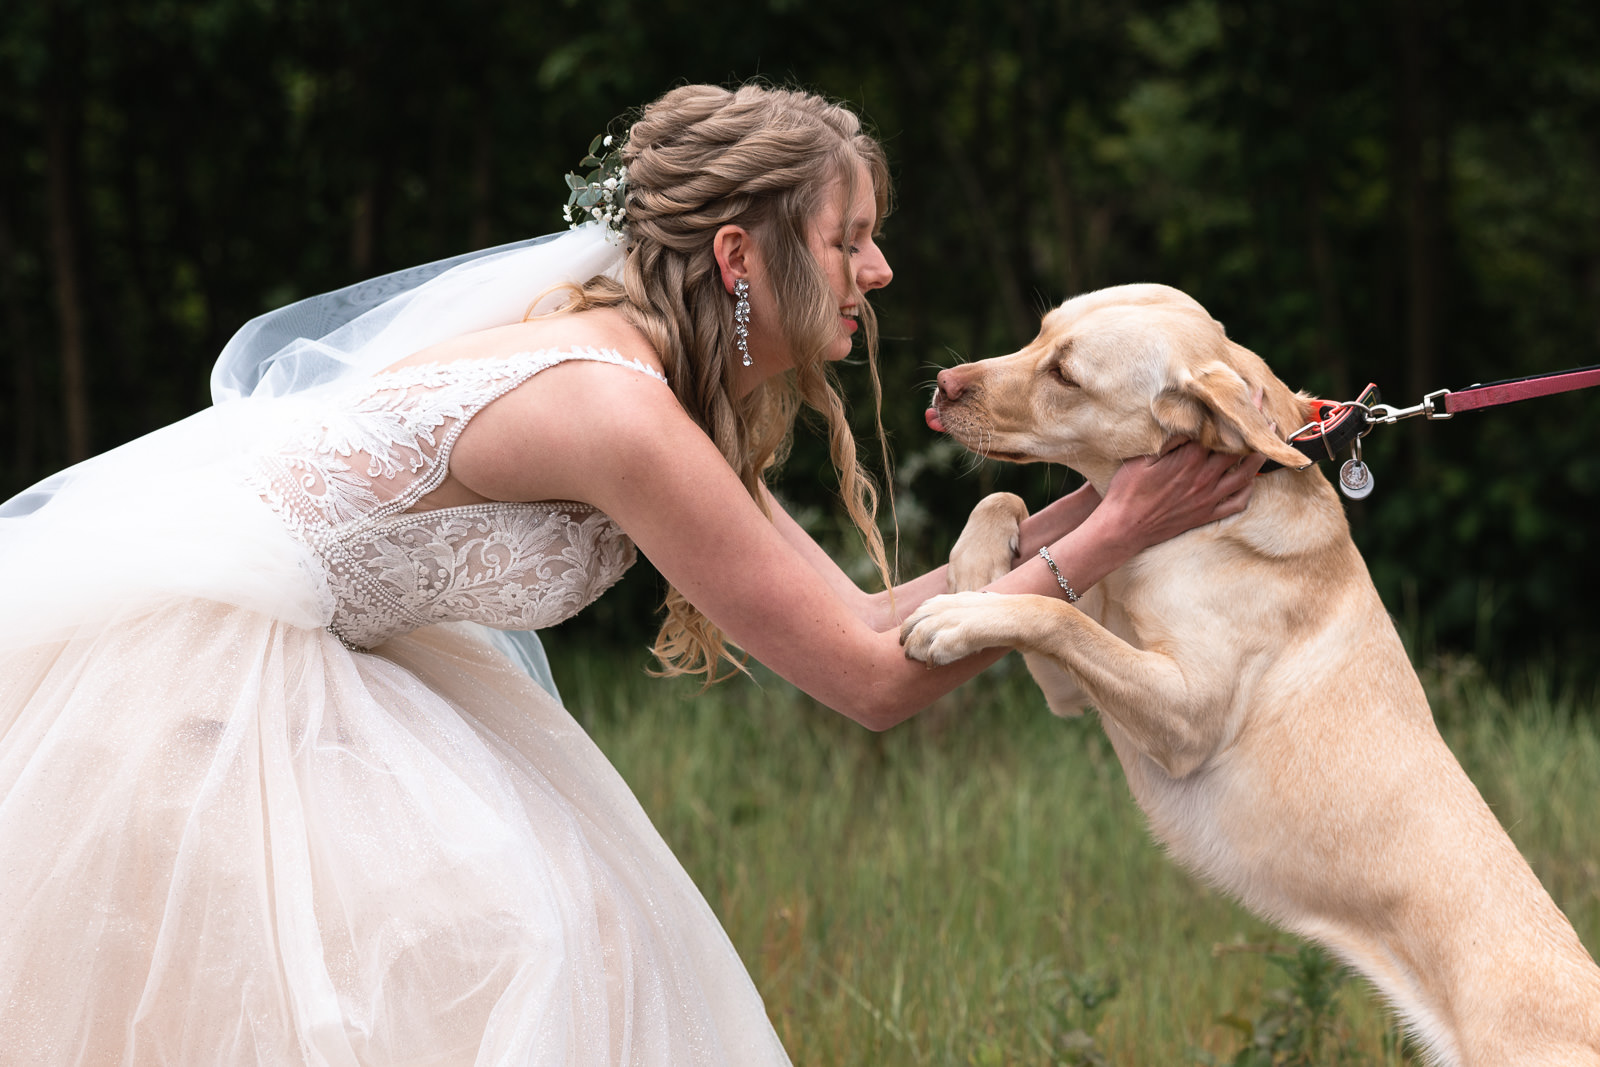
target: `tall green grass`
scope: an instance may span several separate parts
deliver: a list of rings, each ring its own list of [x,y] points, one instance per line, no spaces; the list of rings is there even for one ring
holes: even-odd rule
[[[730,682],[702,694],[694,684],[646,678],[644,660],[574,654],[556,642],[553,655],[566,702],[616,764],[720,916],[754,976],[785,1044],[798,1064],[1176,1064],[1232,1061],[1247,1036],[1242,1020],[1261,1020],[1286,997],[1288,980],[1262,947],[1294,943],[1182,872],[1150,840],[1096,719],[1062,721],[1049,715],[1015,657],[904,726],[880,736],[863,731],[773,679]],[[1591,950],[1600,950],[1600,736],[1593,706],[1536,677],[1508,694],[1457,661],[1425,674],[1446,738]],[[1409,1063],[1382,1006],[1362,982],[1350,981],[1337,994],[1331,1048],[1345,1050],[1342,1062]]]

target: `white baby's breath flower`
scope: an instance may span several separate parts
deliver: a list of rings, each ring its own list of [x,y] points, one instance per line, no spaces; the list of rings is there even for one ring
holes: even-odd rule
[[[621,163],[618,139],[606,134],[593,140],[581,165],[594,168],[585,175],[574,173],[567,174],[569,193],[563,216],[574,229],[590,220],[602,223],[620,240],[625,236],[623,232],[627,191],[627,168]]]

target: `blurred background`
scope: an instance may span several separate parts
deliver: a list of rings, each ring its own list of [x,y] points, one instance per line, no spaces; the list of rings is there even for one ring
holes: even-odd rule
[[[1032,0],[849,4],[833,0],[755,0],[735,5],[650,0],[0,0],[0,495],[204,406],[210,361],[244,320],[286,302],[395,268],[560,228],[564,181],[598,131],[625,131],[627,112],[682,81],[732,82],[758,76],[847,100],[884,139],[897,182],[883,243],[897,280],[879,295],[887,433],[903,570],[939,561],[981,493],[1011,487],[1038,504],[1077,483],[1070,471],[974,463],[924,428],[921,411],[937,367],[1015,349],[1033,335],[1040,311],[1070,295],[1107,284],[1155,280],[1187,289],[1294,387],[1345,400],[1370,380],[1397,406],[1435,390],[1600,362],[1600,6],[1578,0],[1512,6],[1480,0]],[[1593,672],[1600,562],[1589,535],[1600,490],[1600,389],[1436,422],[1412,420],[1366,439],[1377,491],[1346,510],[1386,601],[1419,653],[1460,652],[1497,669],[1535,659]],[[778,489],[823,539],[849,558],[861,555],[834,502],[824,446],[803,431]],[[640,646],[652,633],[659,581],[645,567],[565,630],[586,641]],[[866,371],[842,369],[862,435],[873,432]]]

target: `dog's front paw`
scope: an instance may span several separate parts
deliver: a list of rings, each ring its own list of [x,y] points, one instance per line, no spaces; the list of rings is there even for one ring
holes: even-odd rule
[[[1019,547],[1020,522],[1028,515],[1027,507],[1020,497],[1011,493],[993,493],[978,503],[971,514],[951,552],[947,576],[948,588],[952,593],[982,588],[1010,571]]]
[[[946,665],[985,648],[1007,643],[998,633],[996,623],[1003,620],[1004,604],[1013,598],[1004,595],[975,592],[963,592],[932,597],[902,623],[900,640],[906,656],[933,666]]]

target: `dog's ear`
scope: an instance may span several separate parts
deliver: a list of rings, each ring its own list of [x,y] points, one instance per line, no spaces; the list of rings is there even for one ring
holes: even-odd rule
[[[1303,455],[1285,442],[1274,431],[1267,416],[1255,406],[1251,387],[1237,371],[1224,362],[1216,361],[1191,370],[1184,367],[1153,402],[1153,414],[1168,435],[1187,437],[1214,451],[1240,454],[1258,452],[1279,463],[1292,468],[1303,467],[1307,461]]]

